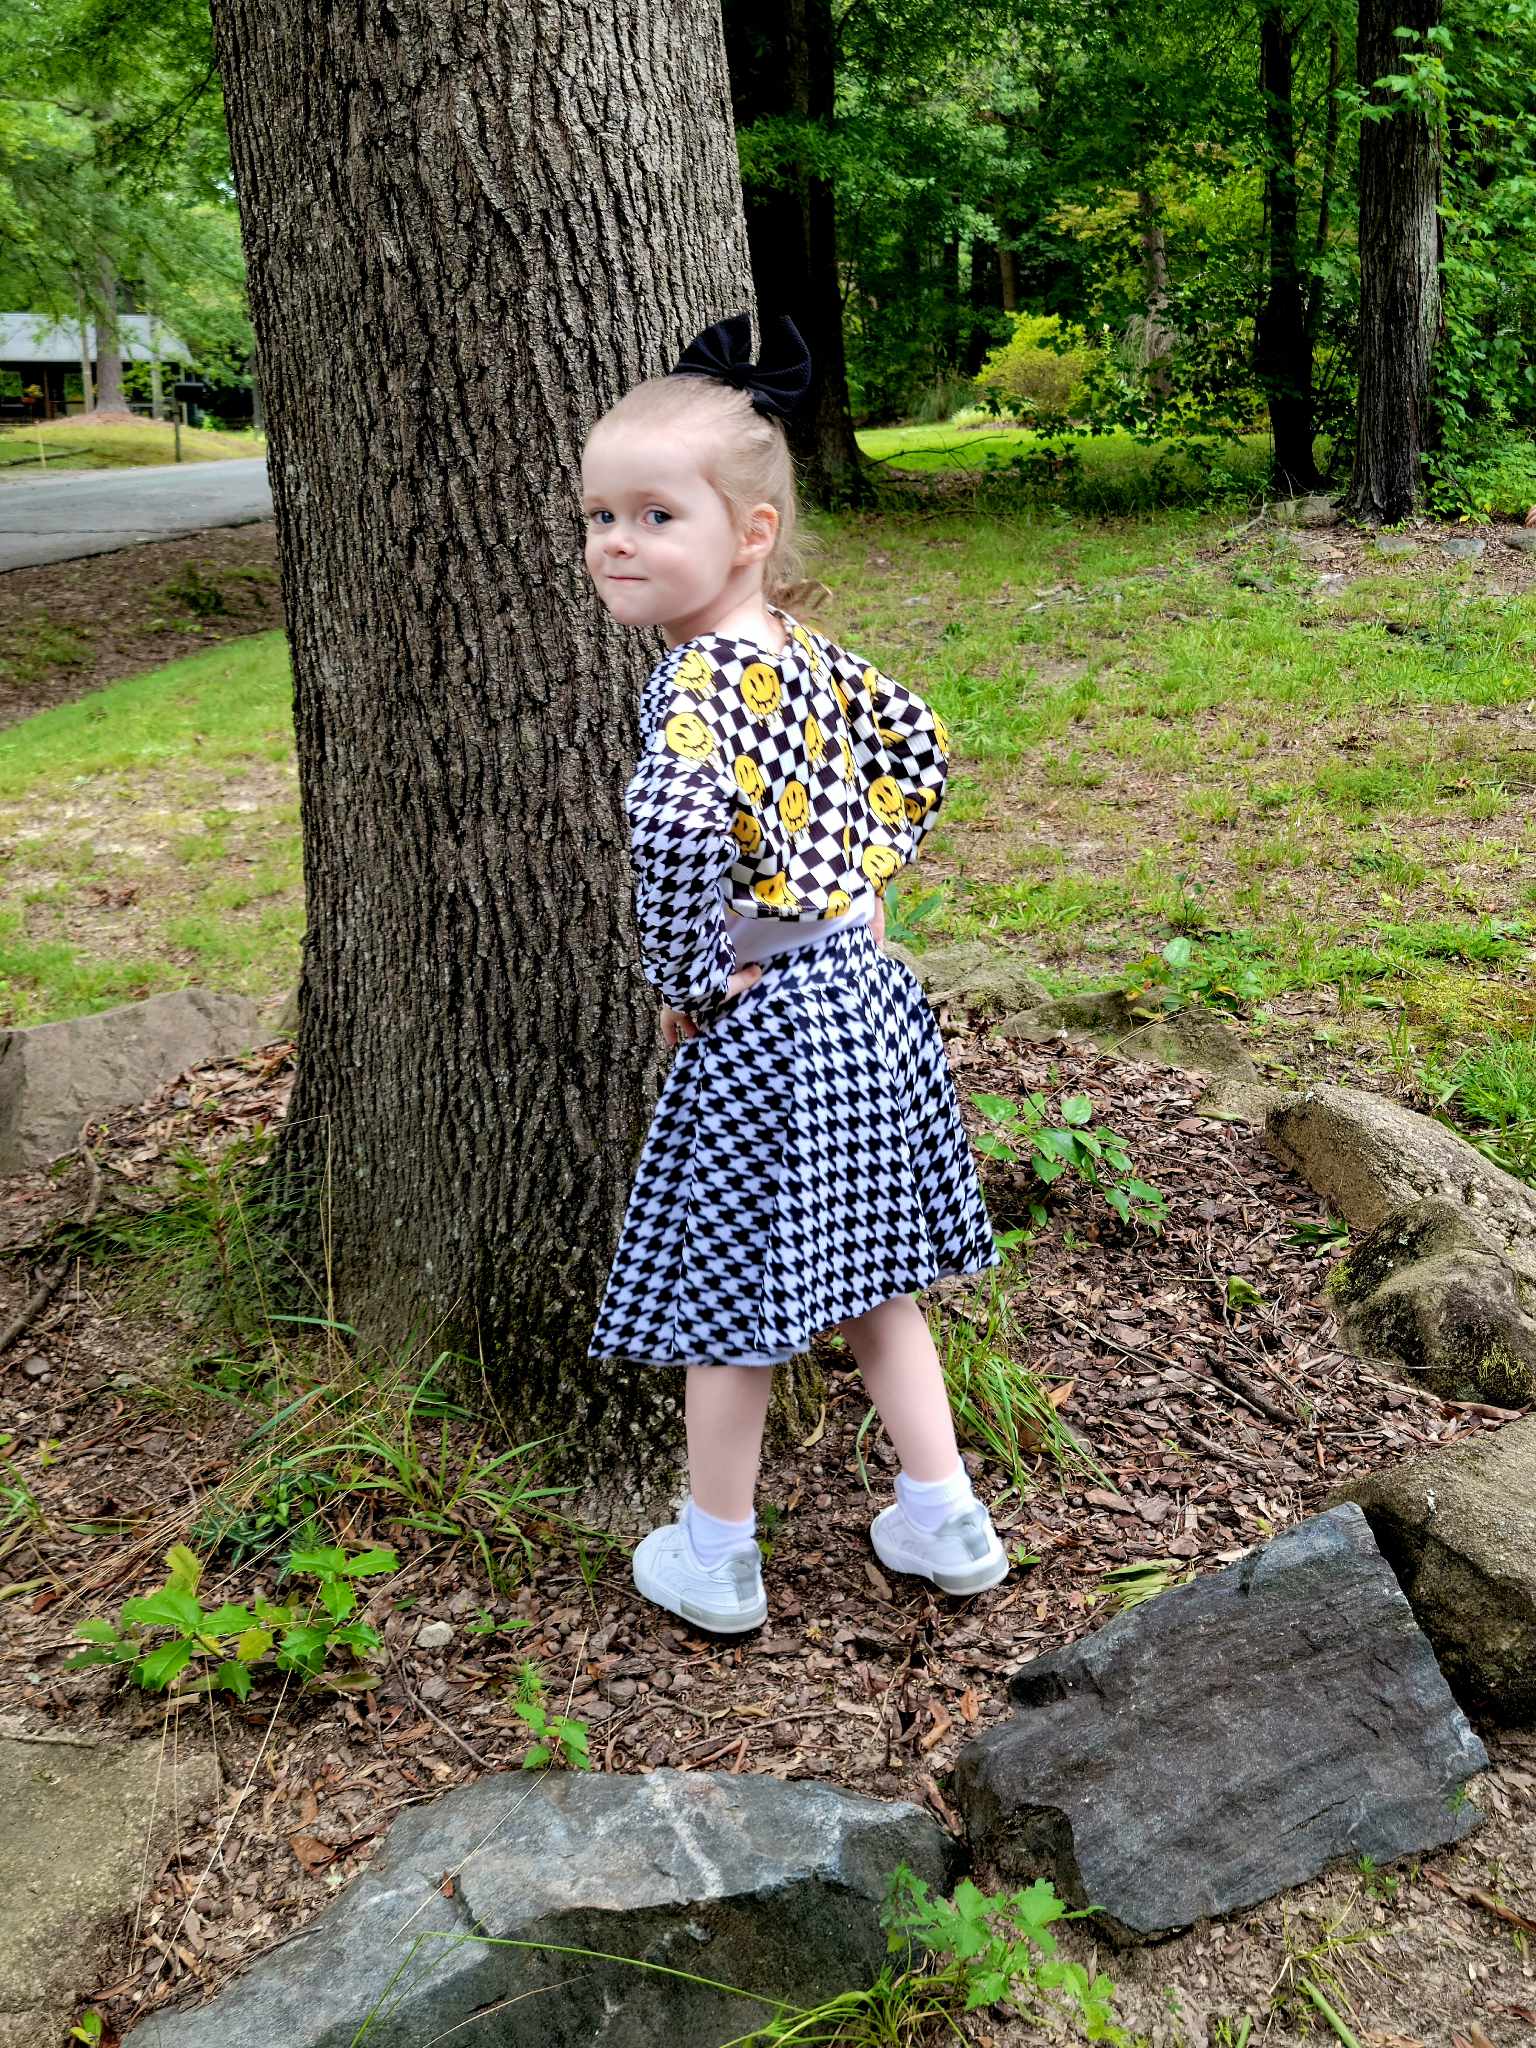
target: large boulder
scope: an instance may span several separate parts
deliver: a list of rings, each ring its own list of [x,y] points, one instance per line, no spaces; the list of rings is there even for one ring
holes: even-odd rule
[[[74,1148],[86,1118],[139,1103],[188,1067],[246,1050],[262,1036],[257,1003],[245,996],[188,988],[77,1019],[0,1033],[0,1173],[14,1173],[45,1165]]]
[[[402,1816],[371,1866],[305,1931],[200,2010],[149,2018],[124,2038],[131,2048],[350,2048],[369,2016],[368,2048],[415,2048],[449,2036],[480,2039],[479,2016],[494,2008],[496,2048],[716,2048],[770,2017],[762,1999],[736,1998],[697,1979],[807,2003],[845,1988],[879,1967],[887,1949],[878,1914],[891,1872],[903,1862],[937,1889],[954,1876],[957,1851],[944,1831],[912,1805],[875,1803],[817,1783],[661,1770],[642,1776],[492,1775]],[[660,1966],[651,1970],[557,1952],[557,1945]]]
[[[1536,1724],[1536,1419],[1534,1415],[1457,1445],[1435,1450],[1350,1485],[1340,1496],[1361,1506],[1457,1696],[1507,1722]]]
[[[1236,1565],[1141,1603],[1077,1645],[1035,1660],[1016,1674],[1010,1688],[1022,1710],[961,1752],[955,1791],[973,1849],[1012,1878],[1050,1877],[1070,1903],[1102,1909],[1094,1924],[1116,1940],[1147,1939],[1252,1905],[1314,1876],[1337,1858],[1391,1860],[1460,1839],[1479,1817],[1463,1787],[1487,1762],[1359,1509],[1350,1504],[1301,1523]]]
[[[1332,1270],[1327,1287],[1338,1311],[1341,1343],[1357,1354],[1382,1359],[1442,1397],[1517,1406],[1536,1401],[1536,1255],[1519,1241],[1505,1251],[1498,1232],[1478,1221],[1478,1211],[1434,1198],[1393,1210]]]
[[[990,1019],[1044,999],[1045,993],[1031,975],[1025,962],[1015,953],[980,942],[970,941],[931,946],[917,954],[893,947],[892,951],[915,971],[931,1003],[937,1008],[948,1004]]]
[[[0,1724],[0,2018],[0,2048],[37,2048],[62,2040],[81,1990],[101,1978],[112,1937],[139,1897],[143,1870],[157,1868],[181,1819],[217,1802],[220,1778],[212,1757],[183,1738],[174,1763],[168,1763],[159,1742],[99,1742],[53,1730],[29,1731],[20,1725]]]
[[[1391,1212],[1424,1198],[1441,1198],[1474,1211],[1505,1250],[1518,1241],[1536,1245],[1536,1191],[1491,1163],[1446,1126],[1368,1091],[1326,1084],[1291,1095],[1274,1107],[1266,1121],[1266,1142],[1283,1162],[1298,1172],[1357,1233],[1373,1231]]]

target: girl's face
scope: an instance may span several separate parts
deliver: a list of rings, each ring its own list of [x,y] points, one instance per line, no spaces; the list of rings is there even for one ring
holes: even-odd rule
[[[662,626],[673,643],[710,631],[719,617],[760,591],[763,564],[772,545],[778,517],[771,506],[756,506],[747,534],[737,532],[727,504],[703,472],[698,453],[686,434],[673,430],[636,428],[617,424],[596,429],[582,457],[583,507],[586,519],[585,565],[606,608],[620,624],[636,627]]]

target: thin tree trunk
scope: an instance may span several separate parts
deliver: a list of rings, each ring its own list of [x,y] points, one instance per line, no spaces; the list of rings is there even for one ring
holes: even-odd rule
[[[1266,395],[1273,439],[1273,479],[1276,492],[1286,495],[1315,490],[1320,482],[1314,459],[1312,343],[1307,328],[1299,249],[1299,210],[1293,94],[1294,62],[1293,36],[1283,0],[1267,0],[1260,19],[1260,89],[1265,122],[1269,273],[1268,293],[1257,323],[1254,360],[1256,376]]]
[[[1318,211],[1313,243],[1313,273],[1307,297],[1307,333],[1314,347],[1320,331],[1325,292],[1322,270],[1330,235],[1332,197],[1336,178],[1340,124],[1340,91],[1343,65],[1341,36],[1336,25],[1330,25],[1327,96]]]
[[[1439,267],[1440,152],[1437,136],[1422,111],[1402,106],[1376,81],[1402,69],[1403,42],[1393,31],[1402,26],[1422,35],[1441,21],[1441,0],[1360,0],[1356,77],[1369,105],[1390,107],[1389,115],[1362,123],[1359,158],[1360,317],[1356,444],[1346,512],[1361,522],[1397,522],[1415,509],[1423,455],[1430,443],[1429,375],[1442,315]]]
[[[583,1355],[661,1066],[654,1005],[638,970],[621,795],[635,747],[634,704],[660,637],[624,633],[606,618],[583,571],[578,458],[586,426],[631,383],[668,367],[698,328],[749,304],[750,276],[717,11],[712,0],[596,8],[559,0],[533,14],[457,0],[406,0],[339,14],[323,0],[214,0],[214,19],[246,243],[293,668],[307,895],[298,1083],[277,1151],[276,1186],[300,1199],[312,1267],[324,1251],[333,1310],[378,1345],[475,1352],[514,1431],[562,1429],[576,1470],[605,1473],[611,1513],[654,1494],[676,1468],[679,1381],[673,1373],[595,1369]]]
[[[999,248],[1001,305],[1005,311],[1012,312],[1019,310],[1019,266],[1017,250],[1010,246]]]
[[[1138,226],[1146,305],[1143,358],[1148,389],[1155,404],[1162,405],[1172,393],[1171,360],[1173,335],[1166,316],[1169,298],[1165,233],[1154,194],[1149,188],[1138,190]]]
[[[110,257],[103,253],[99,260],[98,283],[99,300],[96,325],[97,407],[104,410],[124,410],[126,405],[117,300],[118,288],[116,271]]]
[[[813,365],[813,389],[791,428],[791,443],[805,495],[824,506],[870,503],[875,493],[851,423],[843,329],[842,288],[838,265],[835,192],[830,182],[803,169],[787,184],[746,193],[746,218],[754,286],[762,321],[787,313],[807,342]],[[722,11],[735,122],[742,129],[761,119],[790,115],[831,128],[835,121],[836,43],[830,0],[790,0],[782,7],[766,8],[746,0],[726,0]]]
[[[965,343],[964,366],[967,374],[973,377],[978,373],[991,346],[997,308],[1002,304],[1000,253],[996,243],[973,238],[970,247],[969,276],[969,331]]]
[[[88,303],[83,283],[77,278],[78,323],[80,342],[80,361],[82,380],[82,411],[88,414],[95,409],[95,394],[93,342],[88,314]],[[67,413],[67,399],[64,407]]]

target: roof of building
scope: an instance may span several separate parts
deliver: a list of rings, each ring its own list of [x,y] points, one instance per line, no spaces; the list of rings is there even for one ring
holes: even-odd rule
[[[78,368],[81,358],[81,329],[76,323],[51,321],[47,316],[22,312],[0,313],[0,364],[67,364]],[[163,361],[186,363],[192,359],[183,341],[161,323],[155,323],[159,345],[157,352],[151,341],[151,316],[139,312],[119,315],[121,349],[124,360],[152,360],[157,353]],[[94,361],[96,344],[95,327],[88,322],[85,331]]]

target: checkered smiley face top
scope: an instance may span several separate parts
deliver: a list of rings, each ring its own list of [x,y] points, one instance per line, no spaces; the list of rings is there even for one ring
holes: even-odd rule
[[[652,673],[641,704],[645,751],[627,791],[642,943],[651,977],[663,997],[682,1009],[719,993],[718,919],[710,916],[705,898],[721,889],[738,915],[796,920],[841,918],[861,897],[883,893],[893,875],[912,859],[938,808],[946,781],[949,738],[942,721],[921,698],[775,608],[790,637],[779,655],[749,640],[706,635],[671,649]]]

